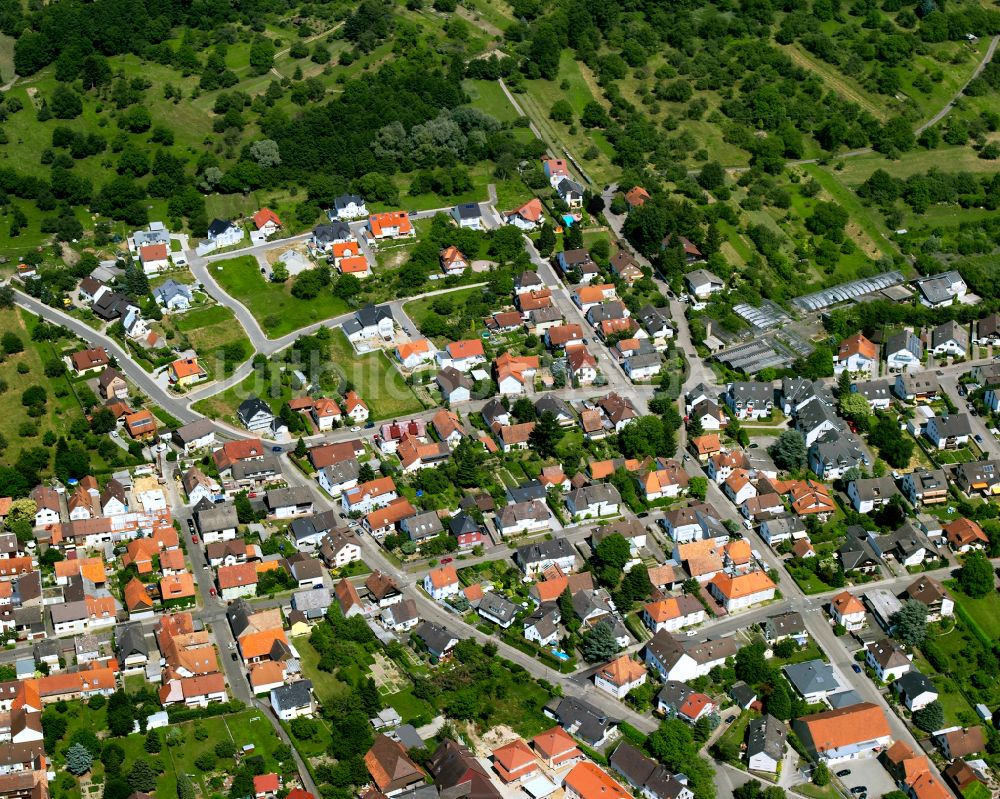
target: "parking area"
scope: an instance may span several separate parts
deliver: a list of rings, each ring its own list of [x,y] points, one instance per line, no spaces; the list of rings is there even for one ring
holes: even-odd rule
[[[846,769],[850,770],[850,774],[844,777],[837,777],[849,793],[852,788],[859,786],[867,787],[868,796],[873,798],[878,797],[897,789],[895,785],[887,772],[875,757],[871,756],[855,760],[844,761],[831,767],[831,771],[836,773]]]

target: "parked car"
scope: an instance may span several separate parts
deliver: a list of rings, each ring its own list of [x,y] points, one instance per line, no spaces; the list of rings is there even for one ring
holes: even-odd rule
[[[856,795],[863,794],[867,793],[867,786],[856,786],[850,789],[851,793]]]
[[[197,544],[199,543],[199,539],[197,535],[193,534],[192,533],[191,540],[192,538],[192,543]]]
[[[857,663],[853,663],[852,666],[853,671],[860,674],[862,671],[861,667]]]
[[[441,564],[447,564],[452,562],[454,558],[448,557],[446,557],[441,559]]]
[[[841,778],[849,776],[851,773],[851,769],[842,769],[836,772],[836,776]]]
[[[273,446],[270,450],[274,453],[281,453],[282,451],[282,447],[278,446]]]
[[[216,589],[213,587],[211,587],[210,590],[210,595],[214,597],[215,595],[216,597]]]
[[[975,434],[974,439],[976,443],[982,445],[984,442],[983,437],[979,434]]]
[[[238,661],[238,655],[236,652],[232,652],[231,655],[231,660],[235,662]]]

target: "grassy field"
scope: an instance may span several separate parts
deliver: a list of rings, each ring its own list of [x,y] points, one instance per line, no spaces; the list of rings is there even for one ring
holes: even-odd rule
[[[819,182],[825,192],[848,212],[851,221],[859,226],[883,254],[892,254],[896,249],[879,225],[853,192],[842,183],[838,175],[816,165],[804,165],[805,171]]]
[[[352,384],[368,405],[373,419],[377,420],[395,418],[424,410],[423,405],[384,352],[379,352],[358,356],[342,331],[338,329],[333,334],[331,359],[336,368],[340,370],[345,380]]]
[[[245,332],[230,309],[224,306],[218,305],[192,310],[176,318],[176,326],[199,356],[204,367],[214,374],[221,371],[221,365],[224,359],[220,352],[224,348],[236,343],[242,343],[245,357],[252,357],[253,349]]]
[[[44,364],[56,358],[60,350],[53,350],[49,342],[31,342],[31,334],[36,318],[18,309],[2,309],[0,313],[0,334],[13,331],[21,339],[24,349],[21,353],[6,356],[0,365],[0,380],[6,388],[0,395],[0,416],[5,419],[3,430],[8,446],[3,455],[6,462],[13,463],[23,449],[41,446],[44,434],[49,431],[61,436],[67,434],[70,424],[83,413],[70,390],[67,378],[48,378],[44,372]],[[21,402],[22,391],[34,385],[41,385],[47,392],[46,414],[36,418],[28,417],[27,409]],[[36,425],[34,435],[21,434],[21,426],[30,422]],[[20,375],[18,368],[22,363],[29,371]],[[65,395],[57,397],[57,391]]]
[[[519,114],[504,93],[498,82],[485,80],[464,80],[462,86],[471,99],[470,105],[492,116],[501,122],[512,122],[519,118]]]
[[[301,300],[291,296],[292,279],[283,284],[275,284],[266,281],[260,273],[257,261],[251,256],[242,256],[212,263],[212,275],[225,291],[247,307],[269,337],[278,338],[313,323],[343,314],[348,310],[347,303],[325,291],[313,300]]]
[[[957,603],[961,605],[988,636],[993,639],[1000,639],[1000,593],[994,591],[981,598],[976,599],[962,594],[955,586],[950,588]]]
[[[575,115],[579,116],[588,102],[594,100],[595,96],[582,71],[583,67],[567,52],[563,52],[560,63],[559,73],[555,81],[533,80],[523,81],[527,92],[514,96],[541,132],[555,157],[562,157],[562,145],[567,146],[571,153],[581,164],[595,184],[602,186],[612,180],[616,172],[611,163],[613,149],[599,133],[577,126],[576,133],[571,134],[568,126],[549,120],[549,113],[554,103],[561,99],[567,100],[572,107]],[[583,155],[592,145],[598,149],[597,158],[583,161]],[[570,87],[565,91],[560,88],[564,80]]]
[[[342,332],[337,328],[332,337],[331,363],[340,373],[343,381],[351,384],[368,405],[373,420],[393,418],[422,411],[424,407],[384,352],[379,352],[358,356]],[[195,410],[208,416],[233,421],[239,404],[253,395],[264,399],[275,412],[293,396],[291,389],[282,383],[277,374],[253,371],[245,380],[223,392],[199,401],[194,406]]]
[[[207,778],[215,774],[224,775],[234,769],[232,761],[219,761],[213,772],[202,772],[193,764],[199,755],[210,752],[218,741],[231,740],[240,748],[248,743],[255,746],[253,754],[263,756],[267,772],[275,770],[279,764],[272,755],[280,743],[272,727],[258,710],[248,710],[237,714],[182,723],[160,730],[161,738],[165,738],[168,729],[178,728],[182,733],[176,746],[163,745],[159,754],[151,755],[145,749],[145,735],[137,734],[115,739],[125,751],[124,774],[139,759],[146,759],[156,771],[162,771],[157,780],[157,796],[176,797],[177,774],[188,774],[193,778],[203,797],[213,793]],[[64,741],[69,740],[77,729],[99,730],[105,726],[104,711],[93,711],[81,703],[71,703],[67,711],[68,728]],[[90,776],[92,781],[103,778],[103,765],[97,758]],[[63,746],[59,746],[55,754],[55,762],[61,766]],[[201,728],[208,734],[201,741],[195,734],[196,728]],[[72,795],[81,796],[78,782]]]

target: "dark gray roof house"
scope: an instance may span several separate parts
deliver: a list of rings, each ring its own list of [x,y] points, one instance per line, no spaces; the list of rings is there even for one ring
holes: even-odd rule
[[[573,695],[551,701],[544,709],[545,714],[557,720],[564,729],[590,746],[599,746],[617,730],[619,722],[584,700]]]
[[[333,221],[335,222],[321,224],[316,226],[313,231],[313,239],[318,245],[325,246],[334,242],[347,240],[353,238],[350,228],[347,223],[340,221]]]
[[[867,532],[861,526],[853,525],[847,528],[845,541],[837,551],[843,569],[846,573],[855,570],[868,571],[877,570],[879,566],[879,558],[868,538]]]
[[[415,629],[414,634],[422,641],[431,655],[440,658],[449,652],[458,642],[458,637],[444,626],[428,621],[424,621]]]
[[[507,489],[507,494],[510,502],[515,503],[529,502],[533,500],[540,500],[544,501],[546,497],[546,492],[545,488],[536,478],[521,485]]]
[[[312,695],[313,685],[310,679],[302,679],[279,687],[272,690],[270,696],[272,706],[279,712],[295,710],[308,707],[312,704]]]
[[[116,630],[115,638],[118,661],[120,666],[124,666],[125,662],[128,658],[136,655],[148,658],[149,650],[141,623],[133,622],[119,626]]]
[[[761,626],[766,640],[770,642],[778,641],[787,637],[793,637],[805,634],[806,628],[801,613],[794,611],[772,616],[765,620]]]
[[[472,534],[478,532],[480,528],[478,523],[474,517],[464,511],[461,511],[450,519],[449,524],[449,533],[456,538],[462,535]]]
[[[752,719],[748,725],[746,736],[746,751],[747,761],[752,764],[762,754],[766,760],[775,764],[780,763],[784,756],[786,750],[788,730],[787,725],[769,713],[761,717]]]
[[[235,507],[231,502],[214,505],[209,509],[196,512],[196,518],[199,531],[203,534],[207,532],[218,532],[233,528],[237,528],[239,524],[238,517]]]
[[[505,628],[511,624],[521,607],[493,591],[488,591],[481,599],[477,608],[478,612],[483,616]]]

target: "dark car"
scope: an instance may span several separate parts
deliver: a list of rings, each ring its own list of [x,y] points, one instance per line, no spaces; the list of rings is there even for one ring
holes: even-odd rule
[[[236,652],[232,652],[234,653],[231,653],[231,660],[234,661],[234,662],[238,660],[238,655]]]
[[[194,533],[195,526],[193,520],[194,519],[188,518],[187,520],[187,524],[190,532]]]
[[[279,446],[273,446],[270,450],[274,453],[281,453],[283,449]]]
[[[364,425],[365,429],[369,429],[373,428],[376,424],[372,421],[369,421]]]
[[[447,564],[452,562],[454,558],[448,557],[446,557],[441,559],[441,563],[443,564]]]
[[[842,769],[836,772],[836,776],[841,778],[849,776],[851,773],[851,769]]]
[[[862,670],[860,666],[856,663],[852,664],[852,669],[853,669],[855,673],[859,673],[860,674]]]
[[[851,793],[856,795],[863,794],[867,793],[867,786],[856,786],[850,789]]]

